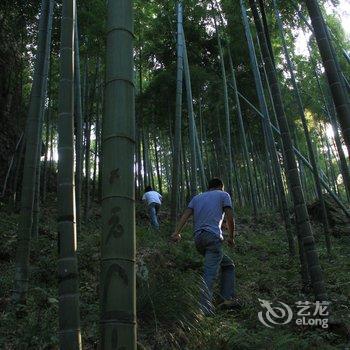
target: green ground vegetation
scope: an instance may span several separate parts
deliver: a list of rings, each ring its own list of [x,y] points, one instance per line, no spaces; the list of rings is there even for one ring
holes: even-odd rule
[[[275,214],[266,213],[254,221],[243,213],[238,213],[236,249],[225,248],[236,264],[237,284],[237,294],[245,305],[239,311],[218,311],[214,317],[200,318],[197,304],[202,266],[202,257],[196,252],[192,239],[191,224],[184,230],[182,243],[174,244],[169,241],[170,229],[168,222],[168,209],[163,207],[161,212],[162,226],[160,232],[153,232],[148,225],[147,215],[142,206],[138,204],[137,227],[137,268],[138,341],[140,349],[282,349],[343,349],[349,346],[343,328],[328,330],[314,327],[298,326],[292,323],[270,329],[262,325],[258,320],[257,314],[261,309],[258,298],[293,305],[298,300],[312,300],[312,294],[302,293],[297,259],[289,259],[282,222]],[[13,282],[18,214],[7,214],[3,209],[0,218],[1,238],[0,245],[0,349],[58,349],[57,330],[58,326],[57,273],[57,239],[55,203],[53,198],[49,205],[43,209],[39,239],[32,244],[30,289],[26,306],[11,306],[10,293]],[[83,349],[97,349],[99,329],[99,308],[98,303],[100,263],[99,259],[100,213],[96,206],[89,222],[85,223],[79,238],[78,258],[81,301],[81,316]],[[350,236],[333,238],[334,254],[330,260],[327,256],[321,228],[315,224],[316,241],[330,297],[334,304],[334,314],[337,319],[349,324],[350,296]]]

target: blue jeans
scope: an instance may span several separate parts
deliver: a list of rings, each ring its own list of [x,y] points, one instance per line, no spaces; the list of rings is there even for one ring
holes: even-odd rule
[[[150,218],[151,223],[152,227],[158,230],[159,230],[159,224],[157,215],[160,207],[161,206],[157,203],[153,202],[154,203],[150,203],[148,206]]]
[[[214,308],[212,304],[214,282],[221,268],[220,292],[220,296],[224,301],[234,297],[235,277],[235,266],[232,260],[227,255],[223,254],[222,241],[218,236],[210,232],[202,231],[195,235],[195,244],[197,249],[205,258],[204,263],[203,286],[201,292],[200,303],[200,307],[204,314],[213,314]]]

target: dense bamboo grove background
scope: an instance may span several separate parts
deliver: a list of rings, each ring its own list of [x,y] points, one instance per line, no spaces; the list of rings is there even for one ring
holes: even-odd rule
[[[99,294],[91,303],[100,307],[95,313],[96,336],[86,340],[86,348],[133,349],[152,343],[142,330],[149,317],[154,316],[156,337],[161,334],[155,311],[157,302],[150,293],[150,282],[143,279],[142,271],[158,276],[141,259],[152,247],[144,236],[145,215],[139,203],[145,187],[150,185],[164,196],[161,231],[157,240],[165,242],[159,254],[167,255],[172,249],[168,241],[179,215],[193,196],[206,190],[209,178],[220,177],[233,200],[236,219],[248,218],[253,230],[271,217],[275,218],[279,232],[279,251],[295,266],[294,277],[299,289],[312,300],[332,301],[333,332],[350,337],[346,322],[337,316],[340,306],[336,304],[348,291],[333,292],[324,265],[329,263],[340,276],[349,276],[349,265],[338,261],[338,254],[350,233],[350,38],[338,14],[345,11],[346,1],[211,0],[189,1],[87,0],[1,2],[0,9],[0,118],[0,207],[3,218],[11,217],[15,227],[11,255],[4,254],[11,285],[0,294],[5,306],[1,312],[16,310],[14,319],[24,317],[21,313],[30,313],[35,270],[33,255],[40,251],[40,239],[53,233],[58,245],[58,254],[52,263],[57,265],[57,324],[51,332],[60,336],[47,347],[23,342],[22,347],[77,349],[85,348],[84,327],[81,323],[80,281],[87,272],[79,266],[80,244],[87,245],[89,234],[97,239],[91,251],[98,248],[97,259],[101,267],[94,278]],[[145,289],[153,310],[144,314],[139,310]],[[197,348],[176,335],[171,348]],[[17,348],[3,337],[0,342],[5,348]],[[43,228],[51,220],[57,221],[57,227]],[[188,300],[193,291],[181,285]],[[269,248],[275,247],[270,240],[263,242]],[[230,348],[228,341],[216,348]],[[250,243],[241,237],[242,246]],[[203,348],[213,348],[208,341]]]

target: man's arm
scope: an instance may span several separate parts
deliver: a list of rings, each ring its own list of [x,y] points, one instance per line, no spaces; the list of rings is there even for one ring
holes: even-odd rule
[[[193,213],[193,209],[191,208],[186,208],[186,209],[183,214],[175,231],[172,236],[172,238],[175,242],[180,240],[181,239],[181,235],[180,234],[182,229],[186,223]]]
[[[224,211],[229,234],[228,243],[230,246],[234,246],[235,242],[234,243],[235,229],[235,223],[233,215],[233,209],[230,207],[225,207]]]

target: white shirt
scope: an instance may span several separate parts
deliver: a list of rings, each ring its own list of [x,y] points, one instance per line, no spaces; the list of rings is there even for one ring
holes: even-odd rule
[[[148,205],[152,203],[162,204],[161,203],[162,196],[157,192],[155,191],[148,191],[143,195],[142,200],[144,200],[146,201]]]

